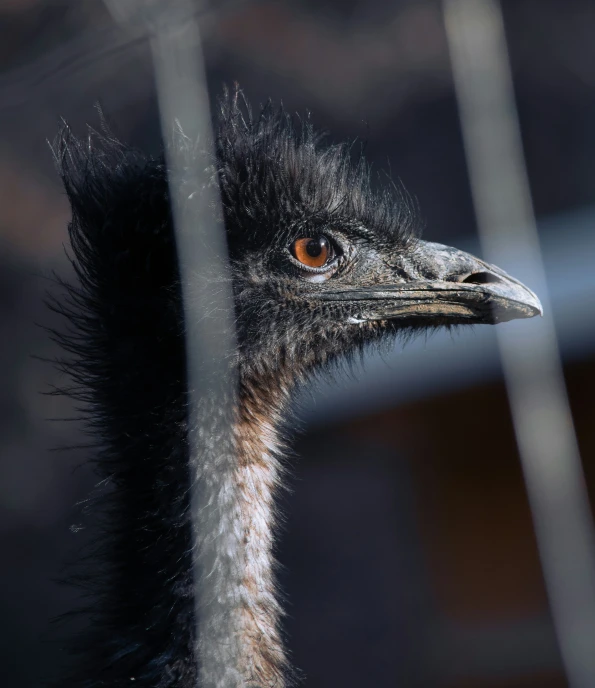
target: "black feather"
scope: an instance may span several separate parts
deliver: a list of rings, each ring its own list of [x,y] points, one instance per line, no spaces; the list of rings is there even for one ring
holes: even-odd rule
[[[70,357],[65,365],[75,382],[70,393],[85,404],[87,429],[98,445],[94,460],[101,488],[93,506],[103,512],[101,538],[75,578],[90,596],[88,628],[72,646],[82,656],[71,678],[59,684],[79,688],[134,686],[157,688],[196,686],[196,670],[190,546],[188,446],[186,432],[186,380],[183,313],[166,169],[163,157],[151,158],[127,147],[109,135],[90,131],[87,140],[79,140],[64,126],[53,150],[72,209],[69,234],[78,285],[63,284],[66,294],[52,305],[70,321],[70,329],[59,336]],[[362,234],[372,232],[377,244],[405,250],[412,240],[415,218],[410,200],[390,187],[375,192],[370,170],[362,158],[352,163],[349,145],[325,146],[308,119],[296,122],[284,111],[267,104],[255,118],[237,93],[222,98],[216,134],[212,176],[220,183],[225,224],[234,275],[241,366],[251,385],[244,385],[243,394],[268,393],[266,374],[300,361],[311,368],[363,343],[368,334],[319,331],[320,352],[295,336],[312,324],[312,311],[284,309],[294,298],[286,276],[275,273],[274,249],[310,228],[338,225]],[[255,272],[266,268],[272,278],[256,299],[250,287]],[[284,312],[285,324],[282,334],[276,330],[279,314]]]

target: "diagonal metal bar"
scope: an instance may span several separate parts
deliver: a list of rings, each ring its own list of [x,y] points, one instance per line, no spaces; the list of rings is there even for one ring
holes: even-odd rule
[[[487,259],[510,270],[538,293],[544,307],[545,317],[540,321],[498,327],[498,336],[506,383],[551,610],[563,661],[571,688],[592,688],[595,684],[595,539],[590,508],[562,370],[523,154],[500,3],[496,0],[444,0],[445,21],[472,190],[482,245]]]
[[[99,28],[94,25],[91,30],[86,30],[50,49],[28,63],[0,72],[0,114],[26,105],[46,91],[54,94],[56,85],[67,82],[71,89],[83,84],[88,86],[89,69],[99,63],[105,64],[111,62],[118,66],[126,63],[136,51],[143,50],[147,40],[147,24],[132,11],[133,6],[144,5],[144,0],[120,0],[105,0],[113,16],[126,24],[126,32],[119,26],[111,25]],[[207,6],[195,3],[188,16],[200,19],[203,36],[220,18],[224,13],[236,10],[247,0],[220,0]]]

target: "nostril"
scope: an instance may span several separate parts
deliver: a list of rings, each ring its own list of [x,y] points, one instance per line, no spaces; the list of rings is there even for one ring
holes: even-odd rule
[[[476,272],[478,273],[473,273],[464,278],[461,283],[473,284],[477,284],[498,283],[502,281],[499,277],[494,274],[490,272]]]

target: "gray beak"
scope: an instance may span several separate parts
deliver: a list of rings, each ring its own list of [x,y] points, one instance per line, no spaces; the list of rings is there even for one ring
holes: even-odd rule
[[[414,252],[399,265],[399,278],[393,282],[365,287],[347,288],[326,292],[319,297],[326,301],[351,302],[354,322],[386,320],[427,320],[443,324],[485,323],[492,324],[516,319],[533,317],[542,314],[542,307],[536,295],[520,282],[497,267],[486,263],[465,252],[444,245],[420,241]]]

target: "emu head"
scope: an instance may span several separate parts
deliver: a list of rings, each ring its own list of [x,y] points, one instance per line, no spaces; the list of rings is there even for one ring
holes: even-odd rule
[[[353,164],[347,145],[321,146],[321,138],[306,121],[296,127],[288,115],[267,105],[257,118],[245,117],[236,104],[223,103],[217,150],[220,181],[233,270],[241,357],[244,374],[288,386],[308,371],[362,349],[366,344],[421,328],[467,324],[495,323],[541,314],[540,302],[530,290],[498,268],[454,248],[420,240],[416,234],[416,220],[412,201],[393,184],[377,190],[373,187],[370,170],[361,158]]]
[[[229,98],[223,101],[216,139],[216,171],[220,184],[232,271],[240,371],[240,413],[233,419],[230,438],[217,435],[220,409],[207,406],[197,419],[188,417],[183,310],[166,166],[162,157],[150,159],[107,136],[78,141],[66,128],[56,144],[56,158],[72,208],[69,232],[78,285],[66,286],[67,298],[54,306],[69,319],[71,328],[58,338],[74,359],[62,367],[74,376],[72,395],[88,404],[88,427],[98,445],[97,468],[101,482],[114,487],[105,497],[108,513],[102,564],[82,579],[96,589],[94,622],[79,646],[85,656],[70,686],[167,686],[283,686],[289,670],[279,632],[281,607],[276,597],[273,570],[274,492],[282,482],[280,424],[283,404],[293,384],[313,371],[402,332],[443,325],[496,322],[539,314],[539,300],[526,288],[497,268],[452,248],[425,242],[416,237],[411,201],[391,187],[375,192],[365,162],[352,163],[346,146],[323,147],[308,122],[295,127],[287,115],[268,106],[255,118]],[[190,486],[196,484],[201,507],[194,511],[199,546],[192,548]],[[190,452],[190,425],[195,422],[205,441],[196,455]],[[197,556],[199,577],[193,576],[193,556]]]

